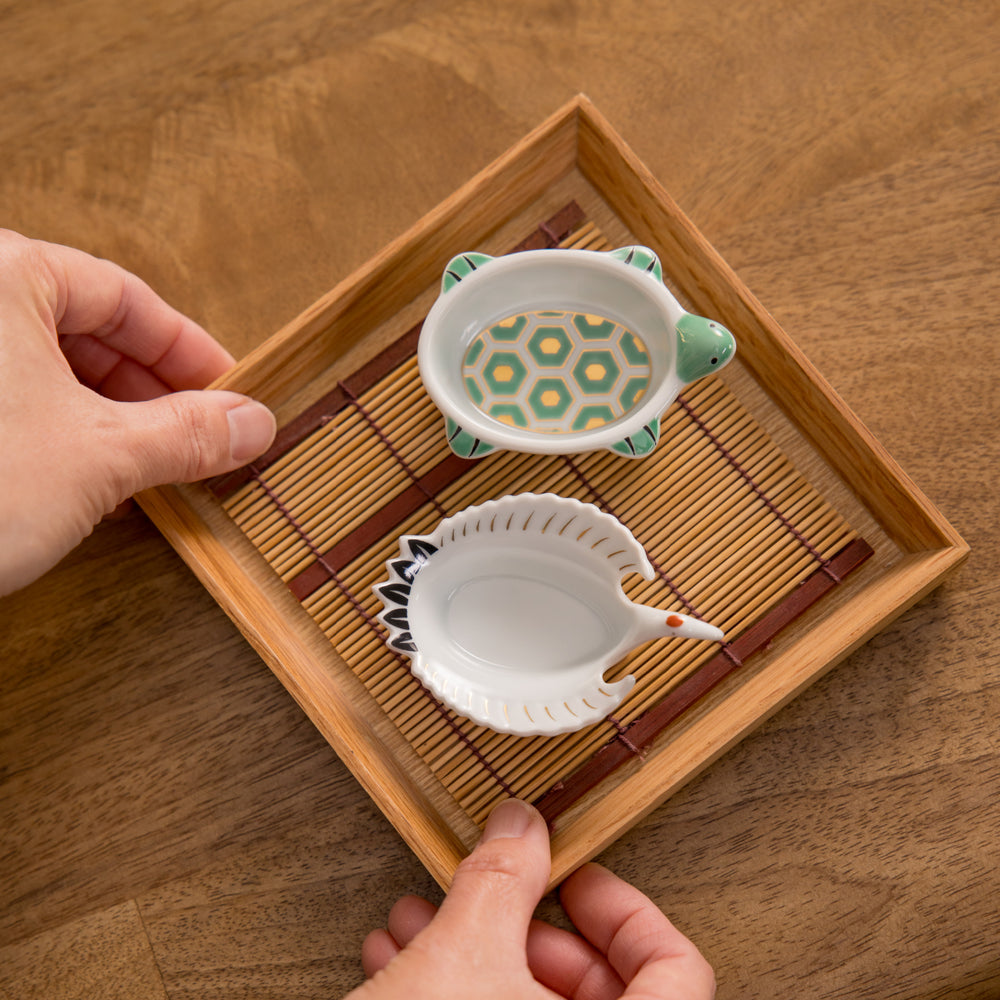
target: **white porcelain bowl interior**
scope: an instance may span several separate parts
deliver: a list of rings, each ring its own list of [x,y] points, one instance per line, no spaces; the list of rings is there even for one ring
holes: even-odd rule
[[[443,521],[431,535],[402,537],[399,557],[388,561],[389,580],[375,588],[385,608],[379,617],[390,631],[389,645],[410,657],[414,674],[443,702],[462,715],[498,731],[529,735],[553,735],[590,725],[614,711],[636,681],[630,676],[609,684],[603,674],[636,646],[657,637],[674,636],[719,640],[722,634],[715,628],[681,614],[635,604],[622,592],[621,580],[633,572],[649,578],[653,573],[642,547],[620,522],[589,504],[548,494],[523,494],[473,507]]]
[[[732,336],[722,327],[687,313],[664,285],[658,257],[646,248],[633,247],[607,253],[582,250],[534,250],[495,258],[480,254],[459,254],[446,270],[441,293],[424,322],[418,349],[420,373],[427,391],[449,422],[449,435],[464,434],[458,452],[474,458],[496,447],[545,454],[570,453],[608,448],[636,458],[656,444],[659,418],[687,382],[678,366],[678,350],[694,350],[678,332],[687,317],[713,326],[718,332],[717,369],[732,357]],[[478,347],[485,332],[500,332],[504,324],[525,316],[537,324],[560,323],[573,334],[571,323],[578,319],[615,324],[615,343],[591,341],[589,329],[567,346],[565,368],[557,373],[535,343],[506,344],[498,340],[492,347],[518,367],[519,405],[506,407],[503,387],[490,383],[498,393],[487,407],[477,395],[488,382],[483,371],[470,376],[470,350]],[[589,382],[585,374],[593,366],[606,375],[607,367],[587,365],[585,355],[613,355],[610,379]],[[601,417],[587,416],[603,408],[589,404],[602,385],[609,388]],[[544,383],[551,383],[552,411],[557,414],[547,427],[544,401]],[[633,350],[634,370],[617,343],[625,336]],[[652,442],[622,443],[646,428]],[[644,379],[646,385],[637,392],[629,387]],[[544,319],[550,314],[564,314],[563,320]]]

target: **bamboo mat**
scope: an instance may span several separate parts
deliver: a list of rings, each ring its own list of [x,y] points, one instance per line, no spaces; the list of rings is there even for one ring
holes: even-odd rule
[[[720,378],[694,383],[663,417],[660,444],[650,457],[636,462],[606,452],[568,456],[540,456],[500,452],[476,461],[459,460],[446,447],[442,418],[421,386],[416,361],[417,327],[288,427],[262,462],[208,484],[224,508],[291,590],[398,729],[461,808],[480,825],[496,802],[509,794],[535,801],[551,820],[628,760],[643,759],[668,725],[872,553],[856,531],[796,469]],[[386,578],[385,561],[398,553],[398,535],[429,533],[440,519],[484,500],[524,492],[551,492],[591,502],[619,518],[644,545],[656,572],[653,580],[626,579],[625,591],[632,600],[701,617],[726,631],[726,645],[661,639],[639,649],[605,675],[611,682],[631,672],[638,682],[614,717],[572,735],[526,738],[493,733],[446,710],[412,675],[406,658],[388,648],[371,586]],[[519,249],[540,244],[607,250],[603,236],[574,203],[546,222]]]

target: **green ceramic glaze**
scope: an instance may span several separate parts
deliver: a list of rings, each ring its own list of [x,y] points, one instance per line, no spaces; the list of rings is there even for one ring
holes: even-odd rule
[[[449,263],[442,278],[442,294],[447,292],[472,272],[487,264],[494,259],[489,255],[473,252],[456,255]]]
[[[662,266],[656,254],[644,246],[628,246],[609,252],[609,256],[621,260],[628,265],[650,274],[662,284],[663,280]]]
[[[730,332],[714,321],[687,312],[676,324],[678,352],[676,370],[679,378],[685,383],[692,382],[722,368],[730,359],[735,351],[735,342]]]
[[[640,402],[649,386],[650,368],[646,347],[634,333],[617,323],[600,316],[563,311],[549,310],[513,314],[487,327],[469,344],[463,364],[463,379],[468,397],[480,411],[503,424],[545,434],[563,434],[595,429],[622,418]]]
[[[491,288],[491,310],[501,300],[494,290],[509,281],[509,313],[483,327],[464,345],[459,380],[438,379],[435,368],[421,360],[421,375],[447,418],[448,443],[455,453],[468,459],[483,456],[499,447],[556,454],[564,436],[567,448],[580,447],[592,431],[600,446],[632,459],[648,455],[658,444],[662,412],[683,386],[722,369],[735,353],[734,337],[716,321],[685,312],[664,284],[662,264],[655,252],[645,246],[629,246],[605,253],[573,250],[534,251],[497,258],[478,252],[459,253],[449,261],[442,278],[441,297],[425,323],[437,339],[429,353],[439,367],[456,363],[434,322],[437,313],[463,316],[452,335],[465,337],[479,326],[469,323],[484,288]],[[586,295],[578,294],[577,278],[560,265],[551,271],[555,288],[533,281],[531,294],[517,306],[524,283],[522,261],[544,269],[548,260],[581,259],[581,274],[599,274],[608,312],[628,318],[632,300],[652,299],[665,314],[665,322],[643,314],[642,329],[629,329],[629,322],[581,310],[593,308]],[[647,279],[613,278],[620,265],[640,271]],[[455,288],[475,273],[476,279],[460,292]],[[478,427],[475,434],[461,425]],[[603,259],[595,268],[588,261]],[[487,427],[481,414],[494,423]],[[650,384],[655,370],[658,384]]]
[[[495,450],[494,446],[474,436],[457,425],[451,418],[446,418],[446,430],[449,446],[456,455],[463,458],[479,458]]]

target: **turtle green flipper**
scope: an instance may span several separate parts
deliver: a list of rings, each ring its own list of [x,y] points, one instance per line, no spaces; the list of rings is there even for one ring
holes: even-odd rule
[[[470,274],[492,261],[494,258],[488,255],[476,252],[468,252],[457,255],[451,259],[444,272],[442,279],[442,294],[447,292]]]
[[[639,458],[644,456],[655,448],[659,439],[660,427],[659,418],[650,421],[637,431],[611,447],[612,452],[631,458]]]
[[[676,370],[678,377],[686,384],[719,370],[730,361],[736,350],[735,340],[730,332],[716,321],[686,312],[676,324],[677,344],[678,352]]]
[[[653,276],[662,284],[663,280],[662,266],[656,253],[647,247],[638,245],[620,248],[609,252],[610,256]]]
[[[453,453],[462,458],[472,459],[484,456],[495,450],[494,446],[483,441],[479,438],[464,430],[451,419],[447,417],[446,424],[447,441]]]

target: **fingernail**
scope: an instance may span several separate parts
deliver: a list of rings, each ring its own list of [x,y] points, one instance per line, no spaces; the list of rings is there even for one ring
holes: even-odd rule
[[[265,406],[251,399],[227,411],[230,436],[230,452],[233,462],[245,463],[257,457],[269,447],[275,435],[276,423],[274,416]]]
[[[485,826],[481,842],[487,842],[502,838],[520,838],[526,833],[536,814],[532,807],[517,799],[509,799],[497,806],[490,815]]]

